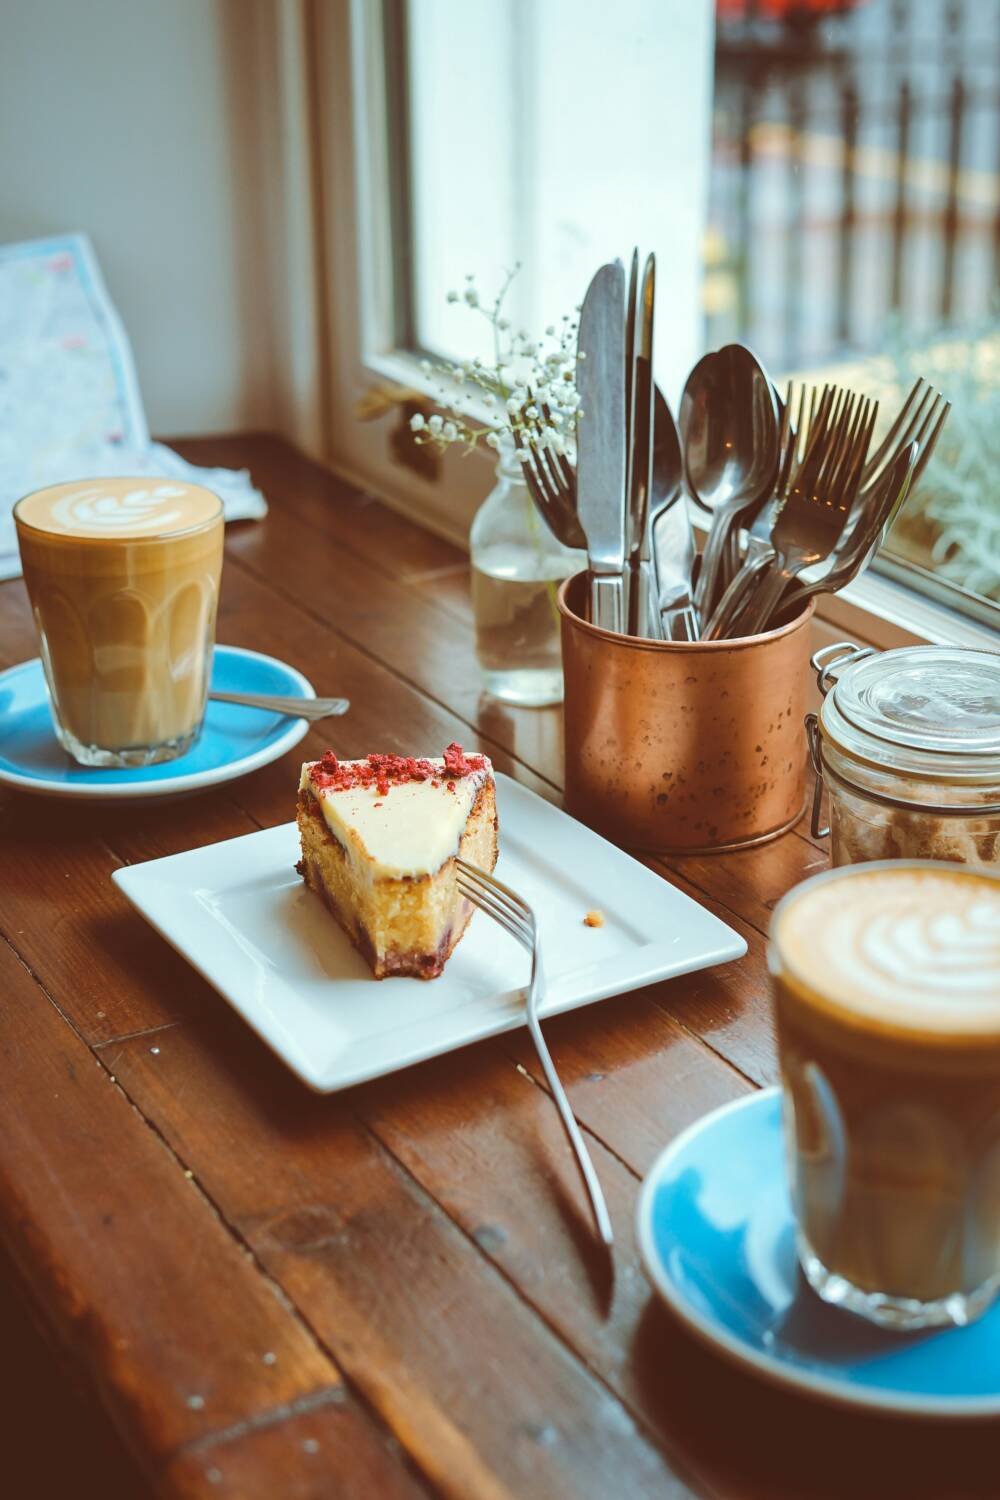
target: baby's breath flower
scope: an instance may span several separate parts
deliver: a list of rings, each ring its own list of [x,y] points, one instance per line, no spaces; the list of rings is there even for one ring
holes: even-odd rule
[[[448,290],[448,303],[463,303],[486,319],[493,330],[494,356],[490,363],[479,356],[436,367],[430,360],[420,360],[423,373],[437,375],[436,398],[446,416],[415,414],[410,423],[415,443],[434,443],[440,450],[452,443],[461,443],[467,453],[480,443],[499,451],[512,439],[531,440],[560,453],[566,451],[566,435],[572,436],[579,402],[575,387],[576,357],[576,322],[566,313],[559,324],[547,324],[543,335],[557,344],[547,351],[522,328],[514,333],[504,310],[505,298],[520,263],[509,272],[495,298],[484,303],[472,273],[465,273],[462,291]]]

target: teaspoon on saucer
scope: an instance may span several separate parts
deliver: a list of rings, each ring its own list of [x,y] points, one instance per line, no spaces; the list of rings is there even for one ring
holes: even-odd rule
[[[280,696],[210,691],[208,695],[210,700],[269,711],[314,722],[328,717],[341,715],[347,712],[350,706],[349,700],[342,698],[307,698],[295,696]]]

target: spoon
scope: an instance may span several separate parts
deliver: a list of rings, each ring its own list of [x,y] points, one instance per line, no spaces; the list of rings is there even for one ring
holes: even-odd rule
[[[777,402],[771,382],[755,356],[742,345],[729,345],[700,359],[688,378],[681,401],[680,420],[685,478],[691,496],[713,517],[694,600],[703,616],[710,614],[727,583],[726,564],[734,531],[772,491],[777,473],[779,454],[779,416]]]
[[[347,712],[350,706],[349,700],[341,698],[306,698],[294,696],[247,694],[210,691],[208,695],[209,699],[238,706],[260,709],[313,722],[329,717],[342,715]]]
[[[679,433],[669,406],[658,387],[654,390],[654,439],[652,488],[649,519],[656,586],[655,618],[650,621],[648,633],[656,639],[698,640],[699,624],[693,601],[692,573],[695,555],[694,539],[682,484],[682,462]]]

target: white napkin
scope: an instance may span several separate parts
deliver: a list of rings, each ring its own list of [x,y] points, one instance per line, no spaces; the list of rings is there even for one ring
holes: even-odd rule
[[[74,479],[133,475],[175,477],[206,485],[222,498],[227,520],[264,516],[268,506],[246,471],[202,468],[188,463],[173,450],[150,439],[126,332],[109,298],[91,244],[84,234],[72,234],[0,247],[0,579],[18,576],[21,570],[11,509],[21,496],[46,485]]]

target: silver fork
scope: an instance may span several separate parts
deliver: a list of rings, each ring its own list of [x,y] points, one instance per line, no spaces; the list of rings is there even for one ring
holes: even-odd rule
[[[862,489],[868,488],[876,478],[893,465],[896,456],[916,434],[916,427],[925,408],[927,394],[934,395],[929,387],[926,393],[923,389],[927,383],[921,375],[914,383],[900,411],[882,441],[866,460],[862,474]]]
[[[771,538],[776,557],[740,621],[740,632],[756,633],[769,618],[789,583],[807,568],[829,557],[849,523],[877,413],[877,404],[843,389],[835,393],[828,388],[821,399],[815,421],[811,421],[805,454],[789,484],[787,498],[775,522]]]
[[[573,467],[565,455],[559,454],[533,437],[525,437],[525,426],[515,428],[515,441],[524,476],[531,496],[553,534],[565,547],[584,550],[588,544],[576,511],[576,477]],[[550,419],[549,408],[543,404],[542,413],[547,423]]]
[[[903,408],[877,452],[865,465],[862,475],[861,497],[866,497],[882,486],[900,457],[915,440],[918,446],[918,458],[906,493],[912,493],[929,461],[951,408],[951,403],[939,392],[929,385],[917,406],[912,409],[909,420],[904,423],[903,418],[914,401],[923,377],[912,388]],[[894,434],[900,434],[894,442]]]
[[[881,528],[884,537],[905,497],[913,492],[931,456],[950,410],[950,403],[920,376],[915,382],[885,437],[864,463],[855,504],[830,562],[836,562],[838,553],[854,548],[854,534],[860,517],[891,480],[897,466],[915,441],[918,455],[907,482],[894,485],[895,504]],[[747,554],[742,568],[726,592],[704,634],[707,640],[726,636],[742,611],[746,600],[773,558],[773,551],[767,540],[775,516],[768,517],[766,506],[749,534]],[[795,390],[790,382],[782,415],[781,445],[782,457],[775,503],[781,505],[791,476],[792,461],[802,452],[802,440],[817,415],[818,391],[812,387],[809,414],[804,413],[810,387],[800,387],[796,428],[790,427],[789,420]]]
[[[544,984],[540,936],[533,910],[518,894],[492,876],[457,857],[458,886],[462,894],[473,906],[487,914],[531,953],[531,974],[527,997],[527,1022],[539,1059],[566,1132],[574,1151],[581,1176],[588,1193],[597,1229],[603,1243],[610,1247],[613,1242],[613,1228],[599,1180],[540,1028],[538,1010]]]

